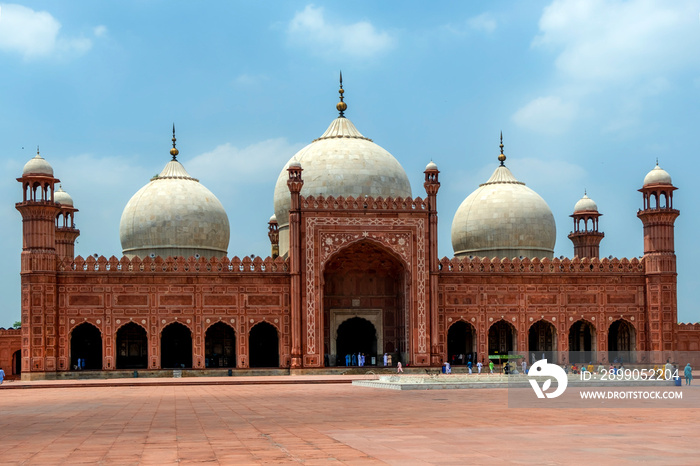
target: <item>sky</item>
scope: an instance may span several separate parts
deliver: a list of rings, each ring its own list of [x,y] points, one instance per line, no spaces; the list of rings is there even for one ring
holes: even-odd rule
[[[142,0],[39,2],[0,3],[0,232],[1,328],[20,320],[21,215],[13,207],[23,196],[17,179],[38,146],[78,209],[76,254],[122,257],[118,231],[122,210],[132,195],[170,160],[172,123],[176,123],[179,161],[222,201],[232,225],[228,256],[270,255],[266,224],[273,211],[273,190],[279,172],[296,152],[322,134],[337,114],[338,74],[342,69],[348,117],[363,134],[396,156],[409,176],[414,196],[424,197],[423,169],[433,159],[441,171],[438,199],[439,256],[453,256],[449,229],[458,206],[496,167],[501,130],[510,171],[544,198],[552,210],[557,226],[556,256],[573,257],[571,212],[585,191],[599,205],[602,257],[640,257],[643,253],[643,229],[636,214],[643,201],[638,189],[656,162],[671,174],[675,187],[674,206],[681,211],[675,230],[678,267],[678,321],[700,322],[700,310],[693,291],[700,289],[700,251],[693,231],[700,231],[700,206],[698,112],[700,105],[700,1],[611,0],[462,2],[388,1],[320,2],[271,1],[267,2]]]

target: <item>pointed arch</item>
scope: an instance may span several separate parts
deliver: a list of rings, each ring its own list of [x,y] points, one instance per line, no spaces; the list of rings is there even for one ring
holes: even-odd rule
[[[222,321],[218,321],[210,325],[205,332],[205,367],[212,368],[236,368],[236,338],[235,329],[227,323]]]
[[[250,329],[248,339],[249,348],[248,349],[249,365],[251,368],[258,367],[279,367],[279,341],[280,341],[278,329],[272,324],[266,321],[262,321],[257,323]]]
[[[102,370],[102,334],[100,329],[90,322],[86,321],[78,324],[70,331],[70,367],[79,370]]]
[[[467,364],[469,360],[475,363],[478,359],[477,351],[478,345],[476,328],[469,322],[463,319],[458,319],[449,326],[447,333],[447,360],[451,363],[455,361],[462,364]],[[461,359],[458,357],[461,355]]]
[[[541,319],[532,324],[528,331],[528,351],[536,356],[537,360],[542,359],[546,359],[551,362],[558,362],[556,353],[557,345],[557,335],[556,328],[551,322]]]
[[[161,346],[161,368],[167,369],[170,368],[175,369],[192,368],[193,355],[192,354],[192,333],[189,327],[182,323],[174,320],[161,329],[161,336],[160,340]]]
[[[608,360],[614,363],[615,361],[622,363],[636,362],[636,329],[630,321],[621,318],[611,323],[608,330]]]
[[[488,331],[488,351],[489,355],[506,355],[511,352],[516,351],[517,345],[517,330],[513,324],[501,318],[500,320],[493,322]]]
[[[580,319],[570,325],[568,334],[569,346],[569,363],[585,363],[597,361],[596,349],[597,345],[596,340],[597,336],[595,326],[589,321],[584,319]]]
[[[136,322],[130,321],[120,326],[117,330],[116,335],[116,369],[144,369],[148,367],[148,333],[145,327]]]

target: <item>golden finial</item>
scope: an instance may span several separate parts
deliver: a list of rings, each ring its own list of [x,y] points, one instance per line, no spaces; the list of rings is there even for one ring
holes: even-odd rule
[[[336,107],[339,112],[339,117],[344,118],[344,112],[347,108],[347,104],[343,101],[344,99],[344,91],[342,83],[342,71],[340,71],[340,87],[339,89],[340,101],[341,102],[337,103]]]
[[[173,133],[172,142],[173,146],[171,150],[170,149],[170,153],[173,157],[172,160],[175,161],[177,160],[176,157],[179,153],[178,149],[176,149],[175,127],[173,122]]]
[[[504,162],[506,159],[506,157],[503,152],[504,145],[503,144],[503,139],[502,132],[501,130],[500,139],[500,146],[499,144],[500,150],[500,154],[498,157],[499,162],[500,160],[500,165],[503,166],[504,166]]]

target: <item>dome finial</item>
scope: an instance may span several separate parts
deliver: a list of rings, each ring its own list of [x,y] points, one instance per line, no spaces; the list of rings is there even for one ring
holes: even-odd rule
[[[336,107],[339,112],[339,116],[340,118],[344,118],[344,112],[347,108],[347,104],[344,101],[344,95],[343,97],[344,91],[342,83],[342,71],[340,71],[340,87],[339,89],[340,101],[341,102],[337,103]]]
[[[503,148],[504,148],[503,141],[502,131],[501,130],[500,137],[500,143],[499,148],[500,146],[500,155],[499,153],[498,159],[500,162],[500,166],[504,166],[504,161],[506,160],[506,156],[504,155]]]
[[[175,127],[173,122],[173,132],[172,143],[173,147],[170,151],[171,156],[172,154],[172,160],[174,161],[178,160],[176,158],[179,153],[178,149],[176,149]]]
[[[659,166],[658,157],[656,157],[656,166]]]
[[[40,154],[39,144],[38,146],[37,144],[37,156],[41,155]],[[657,164],[658,166],[658,163]]]

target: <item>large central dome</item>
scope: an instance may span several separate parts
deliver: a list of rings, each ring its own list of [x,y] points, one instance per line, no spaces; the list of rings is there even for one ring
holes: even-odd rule
[[[452,227],[452,242],[455,256],[459,257],[472,256],[476,257],[501,258],[527,257],[532,258],[552,258],[556,239],[556,227],[553,215],[548,205],[537,193],[515,178],[508,168],[503,164],[505,156],[502,152],[503,146],[501,142],[501,164],[487,181],[465,199],[458,209],[454,217]]]
[[[200,256],[208,258],[226,256],[229,241],[230,229],[227,215],[219,200],[195,178],[191,177],[180,162],[176,160],[177,150],[173,145],[171,152],[173,158],[158,175],[154,177],[130,199],[123,212],[120,224],[120,237],[124,255],[131,257],[138,256],[142,258],[150,256],[173,257],[181,257]]]
[[[290,194],[287,184],[289,164],[294,161],[300,163],[303,169],[302,177],[304,181],[301,196],[340,196],[403,197],[411,197],[412,193],[408,177],[400,164],[390,153],[361,134],[349,119],[344,117],[345,103],[341,101],[337,107],[341,112],[341,116],[333,121],[325,132],[317,139],[302,149],[286,163],[279,176],[274,191],[274,212],[279,224],[279,239],[280,255],[287,254],[289,247],[289,212],[291,201]]]

